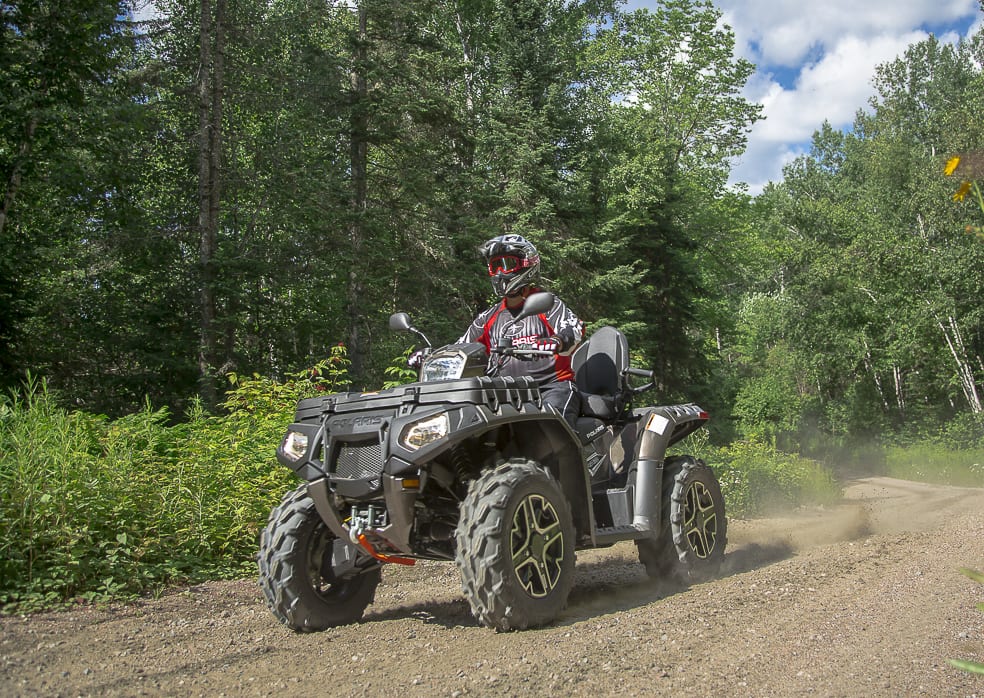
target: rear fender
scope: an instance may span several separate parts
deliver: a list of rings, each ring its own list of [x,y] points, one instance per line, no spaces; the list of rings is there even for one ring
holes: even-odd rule
[[[637,411],[641,426],[635,463],[635,483],[633,525],[643,530],[658,531],[660,527],[663,466],[666,452],[670,445],[679,441],[700,428],[709,418],[708,413],[693,403],[684,405],[662,406]]]
[[[642,426],[638,447],[638,458],[662,461],[669,446],[681,440],[703,426],[709,419],[708,413],[695,404],[661,406],[636,411],[641,417],[640,422]]]

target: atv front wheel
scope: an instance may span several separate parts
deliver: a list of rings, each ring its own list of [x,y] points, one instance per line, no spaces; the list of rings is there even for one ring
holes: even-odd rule
[[[566,605],[574,575],[574,527],[569,505],[556,479],[532,460],[512,459],[483,474],[470,484],[455,533],[455,560],[460,574],[463,592],[480,623],[500,631],[524,629],[545,624],[554,619]]]
[[[674,578],[679,581],[692,581],[711,576],[717,572],[723,559],[727,536],[727,522],[723,497],[714,473],[703,461],[687,456],[667,458],[664,465],[661,514],[662,525],[658,539],[648,539],[636,541],[640,559],[645,566],[648,575],[653,578]]]
[[[357,549],[336,537],[323,522],[307,492],[307,485],[302,486],[284,496],[280,505],[271,511],[266,528],[262,532],[258,557],[260,586],[270,610],[287,627],[300,632],[311,632],[358,621],[372,600],[381,576],[380,567],[360,567],[356,563],[365,561]]]

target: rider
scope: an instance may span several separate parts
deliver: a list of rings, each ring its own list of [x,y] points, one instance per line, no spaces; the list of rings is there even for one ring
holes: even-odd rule
[[[540,257],[534,245],[518,234],[506,234],[491,239],[480,248],[486,262],[494,291],[502,300],[478,315],[458,343],[481,342],[488,350],[498,345],[506,331],[513,347],[523,347],[552,352],[552,356],[529,359],[506,357],[499,373],[506,376],[531,376],[538,382],[543,402],[556,408],[574,429],[581,401],[573,380],[574,376],[571,366],[571,354],[583,337],[583,323],[558,297],[548,312],[528,317],[515,324],[511,324],[515,315],[520,312],[528,296],[539,290],[540,272]]]

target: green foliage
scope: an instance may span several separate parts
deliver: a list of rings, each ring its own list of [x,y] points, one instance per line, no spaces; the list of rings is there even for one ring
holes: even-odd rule
[[[416,370],[411,368],[407,365],[407,361],[415,349],[411,346],[401,355],[395,358],[391,364],[385,369],[384,373],[388,378],[383,384],[383,388],[387,389],[414,382],[418,380],[418,374]]]
[[[169,427],[167,410],[154,410],[147,403],[141,411],[115,420],[60,408],[44,382],[30,381],[22,393],[0,398],[0,601],[6,611],[46,607],[71,599],[93,600],[136,594],[177,582],[238,576],[252,571],[258,533],[270,509],[291,485],[292,474],[277,465],[272,455],[298,399],[347,384],[345,348],[339,347],[327,361],[280,384],[263,378],[232,376],[222,416],[209,415],[195,402],[182,423]]]
[[[610,163],[600,174],[606,206],[596,230],[577,241],[573,257],[583,256],[588,273],[577,295],[590,311],[625,331],[633,347],[646,353],[656,374],[657,387],[671,399],[693,394],[693,385],[707,385],[710,373],[707,337],[720,312],[721,284],[712,257],[728,247],[732,208],[735,199],[724,193],[730,158],[744,150],[747,131],[760,115],[761,108],[741,98],[741,91],[754,66],[734,56],[734,36],[711,3],[695,0],[666,0],[647,10],[621,14],[586,49],[596,97],[608,103],[603,142],[598,146]]]
[[[120,183],[137,170],[118,166],[120,154],[133,148],[130,122],[134,115],[126,78],[134,38],[121,19],[131,6],[124,0],[28,0],[0,5],[0,196],[0,388],[15,386],[28,369],[40,369],[49,355],[58,354],[60,363],[70,365],[87,351],[74,346],[70,358],[56,351],[63,335],[77,335],[78,314],[66,314],[77,326],[61,322],[42,323],[41,343],[33,325],[37,316],[59,315],[68,300],[50,291],[58,285],[65,267],[72,267],[78,282],[85,274],[75,264],[84,252],[76,242],[107,216],[104,197],[118,195]],[[44,267],[46,274],[34,273]]]
[[[618,323],[659,371],[662,387],[677,394],[707,374],[700,306],[722,286],[703,279],[706,259],[693,259],[705,231],[722,231],[731,219],[713,206],[759,109],[739,96],[753,67],[733,56],[734,40],[710,2],[667,0],[652,13],[622,13],[614,0],[531,0],[449,4],[442,2],[356,2],[350,7],[293,0],[212,3],[209,17],[196,0],[160,0],[144,35],[104,21],[125,16],[125,3],[61,1],[48,5],[63,16],[99,15],[90,32],[71,37],[33,62],[27,33],[10,32],[11,86],[32,66],[56,65],[59,90],[46,96],[52,125],[36,143],[38,177],[26,180],[9,220],[28,247],[0,238],[0,339],[12,350],[0,352],[0,370],[16,382],[30,368],[85,408],[115,416],[138,409],[144,394],[180,415],[195,389],[214,408],[210,387],[228,372],[282,376],[319,358],[340,338],[348,344],[354,383],[371,388],[392,377],[385,371],[395,345],[377,333],[389,311],[408,308],[438,336],[457,336],[488,299],[489,287],[474,250],[482,239],[508,230],[528,234],[541,246],[548,285],[576,303],[586,321]],[[0,124],[0,160],[18,152],[30,104],[19,101]],[[208,211],[215,238],[208,246],[200,203],[205,192],[219,196]],[[634,92],[647,103],[612,100]],[[27,2],[14,13],[49,7]],[[44,276],[22,273],[43,265]]]
[[[984,81],[977,58],[984,49],[984,37],[978,35],[953,47],[933,38],[909,46],[904,55],[878,68],[874,80],[878,93],[869,112],[860,112],[852,131],[841,133],[824,124],[814,135],[811,152],[787,166],[783,183],[767,188],[753,208],[755,224],[741,246],[758,257],[746,259],[733,341],[734,371],[739,382],[735,405],[740,433],[772,440],[787,448],[808,448],[823,440],[851,444],[862,440],[905,443],[937,426],[976,422],[976,434],[981,434],[984,339],[980,298],[984,291],[984,246],[964,232],[969,218],[980,221],[979,201],[955,204],[945,175],[957,175],[967,183],[977,176],[984,136],[979,106],[984,98]]]
[[[778,451],[774,447],[755,441],[737,441],[725,447],[713,449],[704,457],[714,470],[721,484],[729,516],[737,518],[759,516],[805,505],[829,504],[839,500],[840,491],[834,480],[831,472],[818,462],[795,455]]]
[[[955,450],[949,448],[937,442],[923,442],[906,446],[893,446],[885,449],[885,473],[891,477],[958,486],[984,487],[984,446]]]
[[[701,429],[670,449],[670,454],[687,454],[704,460],[714,471],[720,483],[729,518],[749,518],[766,515],[803,506],[823,505],[835,502],[840,498],[840,491],[830,470],[819,462],[779,450],[774,446],[754,440],[735,441],[726,446],[715,446],[710,441],[708,429]]]
[[[951,659],[947,661],[954,667],[973,673],[980,674],[984,674],[984,663],[963,660]],[[960,572],[972,580],[980,584],[984,585],[984,574],[977,571],[966,568],[961,568]],[[977,605],[978,610],[984,612],[984,602]]]

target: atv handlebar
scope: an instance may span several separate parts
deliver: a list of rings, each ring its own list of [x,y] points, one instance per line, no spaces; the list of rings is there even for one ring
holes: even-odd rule
[[[646,379],[650,382],[640,386],[629,386],[630,390],[635,394],[641,393],[652,388],[655,384],[653,380],[654,374],[652,370],[629,367],[623,370],[623,376],[626,377],[632,376]]]
[[[547,358],[552,357],[557,353],[552,351],[518,347],[507,347],[495,352],[505,356],[512,356],[521,359]]]
[[[500,346],[490,348],[488,365],[486,375],[491,376],[497,375],[501,369],[507,357],[513,357],[520,360],[529,360],[553,357],[556,352],[525,347]]]

